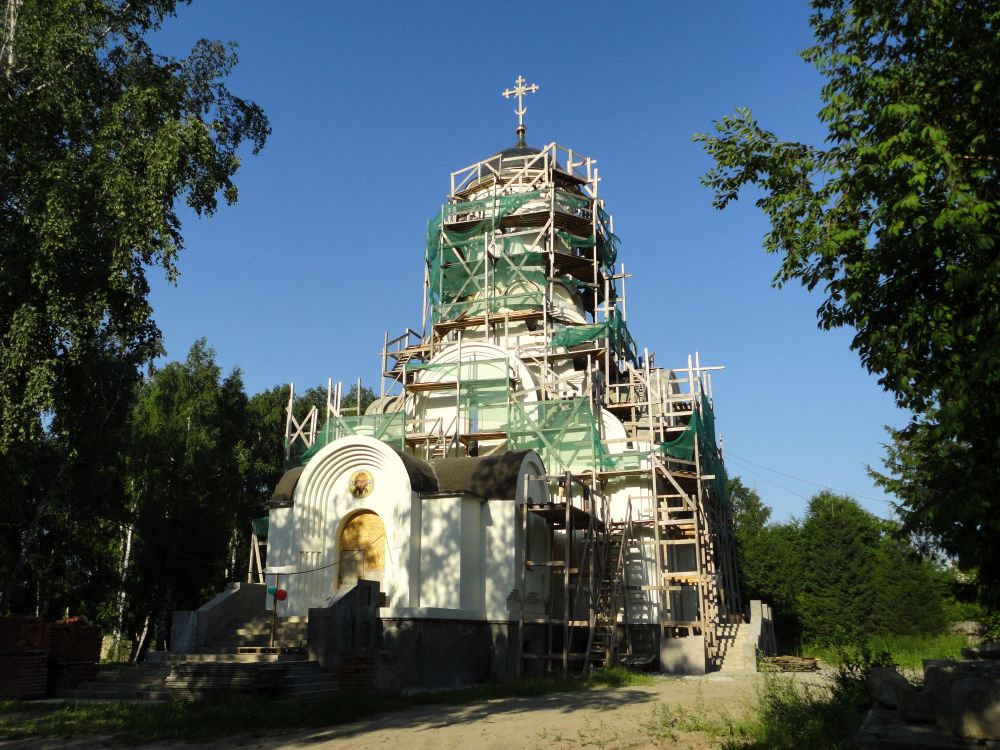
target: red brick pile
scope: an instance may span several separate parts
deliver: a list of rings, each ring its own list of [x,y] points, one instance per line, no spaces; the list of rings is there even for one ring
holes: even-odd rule
[[[32,698],[45,696],[47,690],[47,666],[49,654],[49,628],[42,619],[22,616],[0,618],[0,698]]]
[[[70,618],[54,622],[50,627],[50,647],[48,663],[48,679],[50,692],[61,688],[70,689],[75,688],[81,683],[96,679],[101,649],[102,634],[99,627],[91,624],[84,618]]]
[[[399,665],[395,654],[371,648],[357,651],[345,658],[337,673],[338,690],[343,691],[399,693],[402,685]]]

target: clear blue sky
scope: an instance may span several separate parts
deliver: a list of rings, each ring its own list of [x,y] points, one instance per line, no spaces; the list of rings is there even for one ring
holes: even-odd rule
[[[237,179],[241,200],[210,219],[186,218],[178,286],[153,271],[152,299],[170,359],[182,358],[195,338],[206,336],[223,368],[241,367],[250,394],[290,380],[300,387],[360,377],[377,390],[382,332],[420,326],[424,225],[449,192],[449,173],[513,144],[516,119],[500,94],[520,74],[542,88],[528,99],[528,142],[539,147],[552,140],[597,159],[628,272],[629,325],[639,344],[655,351],[659,366],[682,365],[688,353],[700,352],[702,363],[727,366],[714,380],[718,426],[724,438],[729,470],[757,488],[778,519],[802,515],[807,498],[824,486],[855,495],[871,511],[889,517],[891,508],[865,474],[865,464],[880,465],[885,424],[901,425],[905,418],[849,349],[851,331],[819,331],[814,313],[822,298],[792,286],[778,291],[770,285],[779,260],[760,249],[767,224],[749,199],[718,213],[698,180],[711,164],[690,137],[738,106],[749,105],[761,122],[784,138],[821,142],[818,120],[820,78],[796,53],[811,43],[804,2],[542,2],[528,4],[423,2],[281,3],[245,0],[198,0],[169,21],[154,43],[162,53],[184,54],[198,37],[236,41],[241,61],[229,82],[231,90],[264,106],[274,131],[262,154],[247,157]]]

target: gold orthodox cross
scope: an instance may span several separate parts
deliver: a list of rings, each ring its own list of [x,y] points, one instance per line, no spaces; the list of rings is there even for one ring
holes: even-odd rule
[[[518,100],[518,106],[514,113],[517,114],[519,119],[518,124],[519,129],[523,127],[523,116],[527,111],[523,104],[523,96],[528,93],[534,93],[539,90],[539,86],[535,83],[525,87],[525,79],[521,76],[517,76],[515,88],[506,90],[502,92],[503,98],[509,98],[516,95]]]

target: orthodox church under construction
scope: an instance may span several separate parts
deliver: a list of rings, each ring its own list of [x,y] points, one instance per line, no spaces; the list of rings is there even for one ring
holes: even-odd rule
[[[271,498],[265,561],[253,578],[273,586],[267,602],[279,618],[307,623],[309,653],[339,650],[342,660],[349,646],[322,630],[353,591],[377,589],[377,648],[398,654],[404,683],[444,684],[545,671],[585,670],[597,664],[623,663],[668,672],[700,673],[719,665],[735,622],[742,620],[726,492],[726,474],[715,434],[711,370],[696,355],[669,369],[630,336],[626,317],[624,269],[611,215],[601,198],[596,160],[554,143],[535,149],[525,142],[523,95],[538,89],[519,80],[505,95],[518,97],[517,145],[451,173],[448,200],[429,222],[426,233],[423,326],[384,340],[381,395],[364,413],[342,402],[340,386],[330,383],[326,407],[297,420],[290,395],[285,442],[288,469]]]

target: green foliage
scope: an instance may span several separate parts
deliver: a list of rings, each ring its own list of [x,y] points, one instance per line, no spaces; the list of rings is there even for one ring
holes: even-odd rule
[[[267,513],[267,501],[283,471],[287,388],[280,385],[247,399],[238,369],[224,377],[215,361],[215,354],[203,339],[194,343],[185,360],[155,368],[121,400],[130,407],[122,434],[109,439],[111,466],[93,465],[73,477],[77,464],[58,454],[59,444],[53,439],[41,444],[54,453],[40,462],[34,481],[46,482],[44,470],[59,458],[68,468],[54,490],[37,542],[22,567],[23,586],[14,611],[36,611],[47,618],[61,615],[65,609],[90,617],[121,637],[116,658],[133,658],[151,643],[168,638],[170,611],[198,607],[231,581],[245,576],[251,519]],[[325,409],[326,389],[312,388],[295,402],[295,415],[302,419],[320,396]],[[70,489],[86,487],[89,480],[94,500],[82,504]],[[86,443],[77,454],[82,458],[94,458],[96,447]],[[0,525],[0,534],[16,543],[11,526]],[[18,516],[16,504],[9,519],[23,525],[32,519]],[[15,454],[0,454],[0,462]],[[363,402],[370,389],[362,387]],[[39,456],[37,449],[24,455]]]
[[[880,540],[880,525],[878,519],[865,511],[852,499],[823,492],[811,499],[799,533],[800,579],[797,594],[797,610],[804,638],[809,639],[835,641],[873,631],[879,627],[876,608],[878,587],[878,552]]]
[[[870,637],[867,641],[870,652],[888,655],[886,660],[900,667],[920,669],[924,659],[961,659],[961,649],[969,645],[965,636],[956,634],[938,634],[936,635],[901,636],[892,635]],[[801,647],[801,654],[818,658],[834,666],[838,667],[845,664],[845,656],[849,661],[850,654],[846,656],[843,647],[814,644],[806,642]]]
[[[232,178],[239,166],[238,146],[249,139],[255,150],[262,148],[270,127],[258,105],[233,96],[221,81],[237,62],[232,47],[202,39],[185,60],[157,57],[143,38],[176,9],[174,0],[137,3],[28,0],[11,5],[17,22],[2,42],[10,57],[0,68],[0,342],[0,450],[15,441],[38,440],[41,415],[70,409],[63,396],[75,380],[88,377],[94,355],[110,344],[118,358],[137,366],[159,352],[159,335],[150,318],[145,267],[159,266],[175,277],[175,260],[182,243],[176,204],[182,199],[198,213],[214,213],[219,191],[230,204],[238,194]]]
[[[651,710],[649,718],[638,722],[639,726],[657,746],[667,742],[675,744],[684,740],[679,733],[697,733],[732,743],[748,737],[744,721],[738,719],[719,706],[709,708],[706,704],[699,684],[694,707],[689,708],[674,704],[660,703]]]
[[[24,606],[25,591],[36,585],[35,600],[75,607],[106,572],[115,555],[102,540],[126,512],[121,477],[121,442],[141,368],[160,352],[160,334],[151,318],[146,269],[159,266],[173,280],[182,240],[178,206],[181,200],[200,215],[216,211],[219,193],[230,204],[238,197],[234,181],[241,144],[262,148],[270,127],[259,106],[230,94],[223,81],[237,61],[232,47],[203,39],[185,59],[156,56],[144,38],[177,8],[175,0],[123,1],[28,0],[6,3],[0,50],[0,481],[12,490],[5,498],[5,521],[0,548],[0,612]],[[59,582],[60,591],[38,592]]]
[[[131,511],[128,523],[137,535],[132,544],[132,560],[126,576],[129,634],[138,639],[147,626],[175,609],[196,609],[234,577],[234,560],[246,560],[245,545],[249,520],[259,510],[259,498],[246,491],[244,480],[249,454],[244,436],[247,431],[247,400],[238,370],[223,379],[211,351],[203,339],[193,345],[184,363],[174,362],[154,371],[140,389],[131,422],[127,474]]]
[[[914,418],[905,429],[894,432],[884,486],[903,500],[901,515],[908,529],[930,534],[966,566],[979,565],[985,600],[1000,601],[1000,549],[988,542],[1000,531],[994,488],[1000,481],[1000,445],[994,435],[1000,416],[1000,258],[996,250],[1000,214],[1000,141],[996,134],[994,106],[1000,92],[1000,50],[993,34],[1000,15],[996,4],[934,0],[917,4],[896,0],[813,0],[812,26],[817,43],[802,54],[825,77],[819,121],[828,129],[825,148],[782,140],[759,125],[745,107],[715,123],[715,133],[695,136],[716,163],[702,181],[715,192],[715,206],[723,209],[751,185],[763,191],[756,203],[771,221],[764,248],[783,257],[775,284],[797,281],[826,295],[817,313],[822,328],[849,326],[856,330],[852,344],[865,366]]]
[[[721,746],[727,750],[749,749],[772,750],[798,750],[805,748],[820,750],[848,748],[868,708],[862,684],[850,678],[844,681],[837,680],[831,689],[806,685],[784,676],[769,675],[758,692],[753,717],[741,724],[739,737],[728,739]]]
[[[737,548],[737,555],[741,590],[748,599],[760,598],[772,579],[768,566],[772,559],[768,552],[768,524],[772,510],[763,503],[758,493],[745,485],[738,476],[727,481],[727,495],[730,501],[733,532]]]
[[[353,414],[359,412],[363,415],[367,409],[377,398],[373,390],[367,386],[361,385],[360,392],[360,401],[358,384],[355,382],[342,398],[341,409],[342,413],[347,414]]]
[[[839,649],[838,669],[828,684],[820,685],[803,684],[785,675],[767,675],[757,694],[754,716],[740,726],[740,737],[724,742],[722,746],[728,750],[745,749],[776,750],[810,748],[821,750],[853,747],[853,739],[871,703],[867,684],[871,668],[895,666],[888,654],[872,649],[869,643],[863,639]]]
[[[769,524],[770,512],[757,493],[735,478],[728,485],[733,504],[734,530],[745,597],[763,599],[773,605],[779,638],[790,642],[801,638],[810,643],[830,645],[869,636],[936,634],[946,625],[945,607],[950,598],[947,574],[930,559],[921,556],[911,540],[897,526],[864,510],[853,499],[823,491],[812,498],[803,519],[780,524]]]

